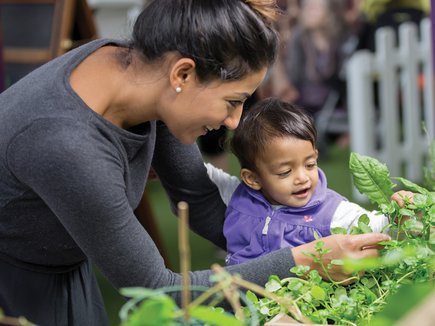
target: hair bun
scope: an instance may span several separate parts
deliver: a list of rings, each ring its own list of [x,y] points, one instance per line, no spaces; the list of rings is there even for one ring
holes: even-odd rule
[[[245,3],[268,24],[271,24],[277,21],[278,16],[280,11],[278,6],[275,0],[244,0]]]

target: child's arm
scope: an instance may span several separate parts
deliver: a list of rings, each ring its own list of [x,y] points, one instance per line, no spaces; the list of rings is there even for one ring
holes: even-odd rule
[[[353,226],[358,226],[358,221],[361,216],[365,214],[369,217],[369,225],[373,232],[378,233],[387,231],[382,229],[390,223],[388,217],[377,211],[369,211],[355,203],[343,201],[338,207],[333,216],[331,223],[331,229],[338,227],[346,229],[349,234]]]
[[[233,193],[237,187],[240,183],[240,180],[236,177],[231,175],[209,163],[204,163],[207,170],[207,173],[211,181],[217,185],[219,192],[223,201],[227,206],[231,198]]]
[[[339,227],[344,228],[349,232],[353,226],[358,226],[358,221],[361,215],[365,214],[368,216],[370,221],[369,225],[374,233],[382,232],[385,226],[389,224],[389,220],[387,216],[384,215],[378,211],[368,211],[360,206],[354,203],[348,202],[342,202],[339,206],[334,214],[333,218],[331,222],[331,228]],[[391,200],[396,201],[400,207],[403,207],[406,201],[412,201],[414,193],[407,191],[402,190],[395,193],[391,196]],[[387,230],[384,230],[385,233]]]

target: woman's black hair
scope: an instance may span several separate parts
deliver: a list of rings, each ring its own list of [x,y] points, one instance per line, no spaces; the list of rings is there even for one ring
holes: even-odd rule
[[[154,62],[162,58],[166,53],[176,51],[182,56],[190,58],[196,63],[196,73],[201,82],[209,81],[217,78],[223,81],[238,80],[250,73],[272,65],[276,56],[278,37],[276,32],[272,26],[272,17],[277,8],[274,0],[152,0],[138,17],[135,23],[130,47],[139,52],[149,62]]]
[[[239,160],[241,167],[256,171],[255,163],[257,158],[261,156],[264,150],[273,139],[285,137],[289,137],[309,141],[316,149],[316,144],[317,134],[312,117],[308,112],[291,104],[272,97],[260,101],[256,103],[242,114],[241,120],[230,141],[231,150]]]

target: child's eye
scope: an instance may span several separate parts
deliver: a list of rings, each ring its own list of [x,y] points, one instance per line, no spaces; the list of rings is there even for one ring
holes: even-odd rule
[[[317,166],[317,162],[311,162],[313,163],[308,163],[307,166],[308,169],[312,169],[316,167]]]
[[[291,172],[291,170],[287,170],[289,171],[285,171],[281,173],[276,174],[280,177],[284,177],[288,176]]]

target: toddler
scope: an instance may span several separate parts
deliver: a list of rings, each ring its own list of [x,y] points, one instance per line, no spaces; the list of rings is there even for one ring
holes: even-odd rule
[[[209,176],[218,187],[223,199],[228,206],[223,230],[227,241],[227,264],[238,264],[284,247],[294,247],[315,240],[315,233],[322,237],[330,235],[332,228],[339,227],[351,230],[352,226],[357,225],[360,216],[366,213],[370,220],[369,225],[374,232],[383,232],[385,226],[389,224],[388,217],[376,211],[369,212],[357,204],[350,202],[343,196],[328,188],[326,176],[317,165],[318,152],[316,148],[316,131],[311,116],[306,112],[276,98],[268,98],[257,103],[243,114],[241,121],[231,140],[232,150],[240,162],[241,168],[240,175],[242,182],[237,178],[229,175],[209,164],[206,164]],[[407,192],[401,192],[396,198],[407,196]]]

